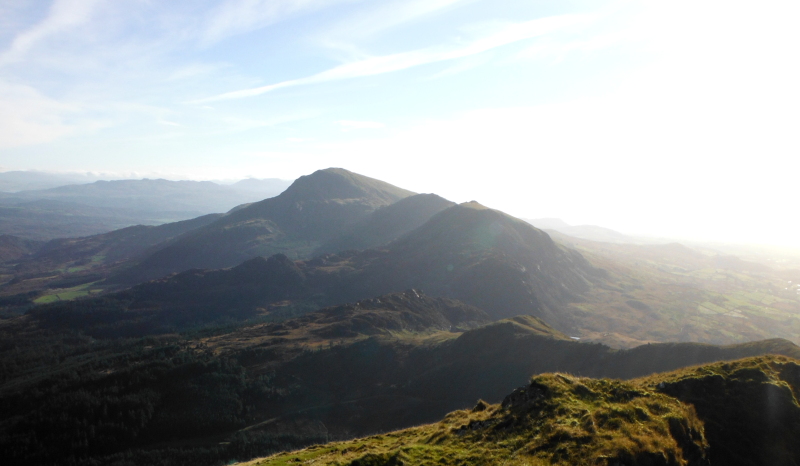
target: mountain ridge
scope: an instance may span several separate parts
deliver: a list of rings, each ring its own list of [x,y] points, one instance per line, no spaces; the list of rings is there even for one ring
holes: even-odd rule
[[[260,201],[233,211],[218,221],[197,230],[185,238],[154,253],[125,274],[117,277],[120,281],[137,282],[192,268],[216,268],[229,267],[256,256],[284,253],[299,257],[308,256],[322,243],[333,238],[379,207],[391,204],[414,193],[377,180],[336,168],[331,168],[298,178],[289,188],[278,196]]]

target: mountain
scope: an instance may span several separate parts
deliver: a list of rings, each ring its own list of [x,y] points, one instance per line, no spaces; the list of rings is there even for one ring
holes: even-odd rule
[[[88,173],[53,173],[32,170],[28,171],[12,171],[0,172],[0,192],[15,192],[27,190],[33,190],[46,189],[73,184],[87,184],[98,180],[101,176]]]
[[[38,302],[70,299],[128,286],[184,269],[234,266],[251,257],[281,253],[292,259],[303,274],[304,292],[288,298],[297,309],[313,309],[412,288],[434,295],[459,299],[487,311],[494,320],[520,314],[536,315],[570,335],[619,347],[634,347],[648,342],[689,341],[724,344],[778,337],[800,342],[800,320],[793,317],[800,308],[797,285],[800,274],[674,243],[654,245],[622,244],[584,240],[553,232],[546,234],[525,223],[470,202],[457,207],[432,194],[413,195],[385,184],[378,189],[391,193],[386,199],[375,195],[374,181],[340,170],[323,170],[300,180],[283,195],[268,201],[245,205],[214,222],[177,238],[151,246],[142,254],[108,268],[107,259],[87,248],[84,256],[64,254],[70,261],[43,263],[37,270],[33,261],[23,261],[14,277],[6,270],[2,295],[23,295]],[[198,285],[217,295],[208,302],[233,299],[250,307],[241,315],[250,315],[255,309],[276,305],[264,296],[248,297],[251,287],[236,295],[236,286],[221,289],[212,282],[220,275],[194,270]],[[341,214],[342,205],[361,205],[364,211],[351,217]],[[98,280],[113,274],[112,279],[98,284],[88,279]],[[302,224],[306,215],[316,223]],[[356,185],[356,195],[344,192]],[[187,296],[198,293],[185,289]]]
[[[296,258],[307,257],[319,246],[347,232],[372,212],[415,194],[401,188],[338,168],[330,168],[301,177],[279,196],[261,201],[236,210],[215,222],[156,252],[125,274],[119,276],[116,280],[134,283],[193,268],[219,268],[233,266],[253,257],[284,253]]]
[[[89,206],[81,204],[56,200],[23,200],[15,197],[0,199],[0,234],[7,234],[37,241],[45,241],[56,238],[75,237],[98,234],[137,224],[156,224],[175,219],[191,218],[192,214],[184,212],[179,214],[162,212],[147,212]]]
[[[431,294],[456,298],[485,310],[495,319],[521,314],[537,315],[561,328],[570,327],[569,318],[558,311],[565,303],[580,299],[581,294],[589,290],[593,281],[602,280],[603,271],[592,267],[578,252],[556,245],[547,234],[520,220],[496,210],[487,208],[473,201],[448,208],[431,218],[428,222],[377,252],[365,251],[349,261],[361,265],[361,270],[344,280],[338,279],[336,287],[328,292],[342,300],[379,294],[398,289],[417,288]]]
[[[138,302],[147,302],[148,309],[168,320],[170,314],[194,313],[199,315],[251,316],[287,300],[297,306],[311,309],[359,300],[407,289],[424,289],[428,295],[457,299],[482,309],[494,320],[521,314],[536,315],[562,329],[571,329],[571,314],[564,311],[569,303],[577,301],[597,283],[603,283],[604,271],[592,267],[578,252],[557,246],[547,234],[522,221],[473,202],[449,207],[437,213],[421,226],[380,248],[320,255],[308,260],[293,261],[281,253],[266,259],[256,257],[228,270],[192,269],[157,281],[136,286],[130,290],[94,299],[126,309],[135,309]],[[209,241],[231,231],[224,229],[236,212],[188,233],[147,258],[142,264],[152,264],[152,259],[179,252],[201,240],[215,251],[225,251],[244,242]],[[380,225],[386,212],[395,212],[394,205],[375,211],[374,215],[381,215],[375,223],[365,216],[367,224]],[[415,196],[403,199],[413,205],[419,203]],[[442,207],[443,201],[427,196],[424,201],[433,200]],[[291,284],[284,282],[282,277],[291,277]],[[232,222],[235,229],[243,220]],[[273,283],[285,283],[277,287]]]
[[[26,200],[53,200],[76,203],[94,207],[125,209],[136,211],[193,213],[195,216],[203,214],[225,212],[238,205],[276,196],[288,187],[291,182],[282,180],[248,180],[230,185],[221,185],[208,181],[173,181],[161,179],[98,181],[89,184],[69,185],[43,190],[15,192],[14,197]]]
[[[290,184],[286,180],[249,180],[231,185],[221,185],[211,182],[154,180],[137,180],[96,181],[92,183],[62,186],[43,190],[18,191],[12,194],[0,192],[0,233],[4,233],[41,240],[92,235],[136,224],[158,224],[189,219],[206,214],[225,212],[237,206],[275,196],[281,192]]]
[[[797,465],[800,461],[800,410],[795,397],[800,391],[800,366],[796,360],[779,357],[763,357],[688,369],[629,382],[582,378],[564,374],[547,374],[533,377],[527,385],[515,390],[495,406],[479,400],[472,409],[452,412],[437,423],[345,442],[338,442],[252,461],[246,464],[267,466],[302,462],[325,465],[524,464],[622,464],[634,466]]]
[[[372,248],[386,244],[421,226],[436,214],[456,204],[434,194],[419,194],[399,200],[395,203],[379,209],[355,224],[349,231],[319,247],[314,254],[327,253],[333,253],[353,249],[359,250]]]
[[[607,228],[594,225],[570,225],[560,219],[554,218],[542,218],[538,219],[524,219],[529,223],[540,229],[547,230],[553,230],[573,237],[591,240],[614,243],[638,243],[640,240]]]

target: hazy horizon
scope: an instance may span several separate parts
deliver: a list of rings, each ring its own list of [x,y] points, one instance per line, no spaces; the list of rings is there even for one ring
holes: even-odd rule
[[[433,192],[456,202],[473,200],[522,218],[559,218],[573,225],[600,225],[623,233],[747,244],[769,244],[800,248],[795,190],[800,144],[797,139],[800,69],[795,49],[800,33],[794,26],[800,9],[794,2],[673,2],[653,5],[630,1],[541,2],[460,0],[408,1],[208,1],[191,5],[91,0],[59,0],[45,3],[0,5],[0,171],[96,172],[105,176],[208,180],[259,178],[292,179],[333,165],[419,192]]]

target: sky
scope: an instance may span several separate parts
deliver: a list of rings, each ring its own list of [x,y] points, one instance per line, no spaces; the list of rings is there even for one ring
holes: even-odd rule
[[[400,0],[207,0],[160,2],[148,0],[64,0],[27,2],[0,0],[0,170],[90,171],[109,178],[156,177],[183,179],[293,178],[335,165],[418,192],[434,192],[457,202],[473,200],[523,218],[558,217],[572,224],[597,224],[627,233],[722,241],[799,246],[800,102],[800,3],[793,1],[740,1]]]

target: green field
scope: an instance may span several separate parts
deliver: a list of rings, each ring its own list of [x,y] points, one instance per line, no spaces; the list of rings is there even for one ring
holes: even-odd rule
[[[36,304],[44,304],[62,301],[68,301],[98,293],[102,291],[102,290],[91,287],[97,282],[93,282],[70,288],[60,289],[48,290],[47,294],[39,297],[33,301]]]

